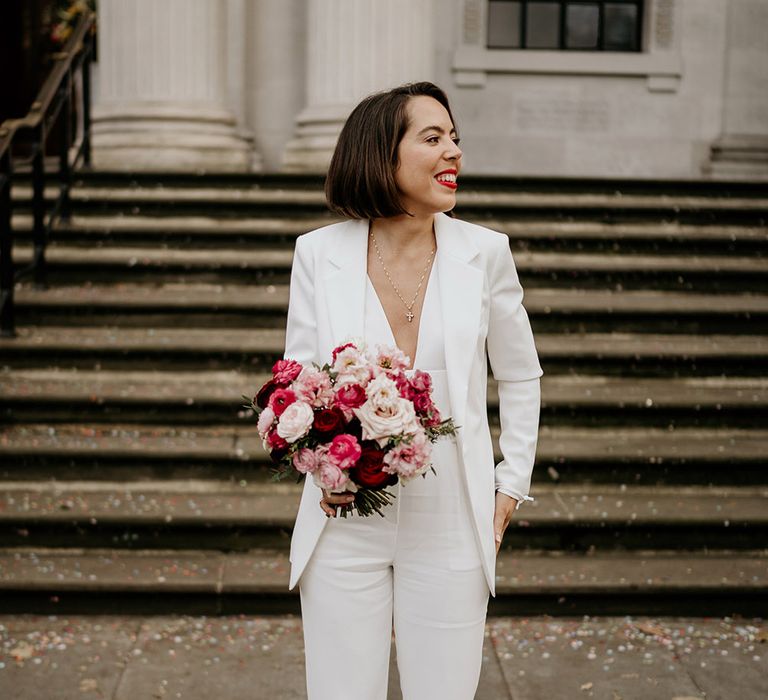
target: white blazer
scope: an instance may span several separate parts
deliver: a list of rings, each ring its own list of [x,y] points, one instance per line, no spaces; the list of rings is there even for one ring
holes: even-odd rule
[[[435,215],[435,233],[439,253],[436,257],[445,336],[445,358],[452,416],[457,427],[457,438],[478,548],[491,595],[495,596],[495,543],[493,527],[496,488],[515,496],[520,503],[528,499],[537,441],[540,405],[539,377],[543,374],[539,361],[507,235],[439,213]],[[305,364],[330,362],[332,350],[346,340],[363,337],[368,245],[368,220],[346,220],[305,233],[297,237],[291,275],[284,356]],[[291,540],[289,591],[295,587],[328,520],[319,503],[324,493],[306,477]],[[501,432],[499,443],[504,459],[496,466],[487,415],[487,357],[499,387]]]

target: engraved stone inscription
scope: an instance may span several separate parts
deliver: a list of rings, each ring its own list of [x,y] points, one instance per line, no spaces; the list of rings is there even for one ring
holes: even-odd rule
[[[463,23],[463,39],[465,44],[479,44],[481,41],[481,15],[480,0],[464,0]]]
[[[656,0],[654,11],[654,36],[656,47],[663,49],[668,49],[672,47],[674,35],[674,0]]]

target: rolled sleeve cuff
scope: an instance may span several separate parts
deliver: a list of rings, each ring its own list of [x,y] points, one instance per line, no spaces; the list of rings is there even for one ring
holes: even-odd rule
[[[515,510],[519,509],[522,504],[526,501],[536,501],[533,497],[526,495],[522,495],[509,489],[503,487],[499,487],[495,490],[518,500],[515,509]]]

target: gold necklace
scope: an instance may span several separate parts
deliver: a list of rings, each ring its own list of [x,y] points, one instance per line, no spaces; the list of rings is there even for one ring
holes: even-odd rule
[[[406,317],[409,322],[412,322],[414,315],[412,309],[417,297],[436,250],[433,248],[413,299],[410,305],[406,303],[392,279],[381,256],[375,237],[372,230],[372,226],[369,222],[369,233],[373,241],[377,256],[382,265],[386,275],[397,294],[407,309]]]

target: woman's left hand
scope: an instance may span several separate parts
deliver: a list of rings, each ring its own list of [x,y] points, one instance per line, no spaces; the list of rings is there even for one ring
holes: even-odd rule
[[[495,495],[494,531],[495,535],[496,556],[498,554],[503,536],[518,502],[516,499],[497,490]]]

